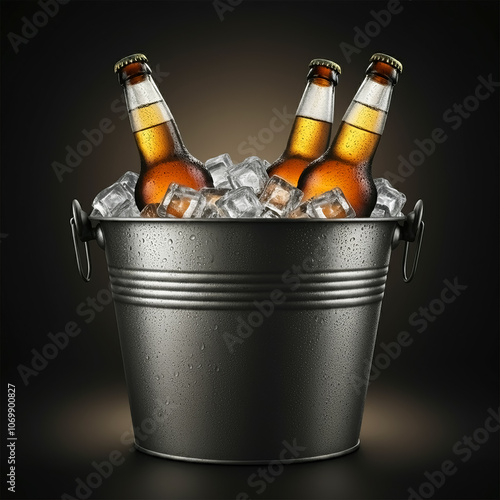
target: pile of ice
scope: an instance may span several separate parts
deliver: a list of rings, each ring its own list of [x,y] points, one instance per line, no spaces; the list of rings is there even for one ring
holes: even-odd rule
[[[255,156],[247,158],[242,163],[234,164],[228,154],[223,154],[207,161],[205,165],[212,176],[214,188],[204,188],[199,191],[175,183],[171,183],[161,203],[147,205],[140,213],[136,206],[134,196],[134,190],[138,177],[136,173],[128,172],[112,185],[99,193],[92,203],[93,210],[90,216],[105,217],[185,218],[329,218],[349,218],[356,217],[356,213],[345,197],[341,189],[337,187],[302,203],[304,193],[278,176],[269,177],[266,171],[270,163]],[[401,211],[406,201],[405,195],[396,190],[385,178],[374,179],[378,195],[376,205],[370,217],[391,217],[403,215]]]

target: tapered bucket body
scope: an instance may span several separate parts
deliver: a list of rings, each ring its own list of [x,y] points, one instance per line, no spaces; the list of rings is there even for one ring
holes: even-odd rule
[[[98,241],[105,250],[115,307],[137,448],[156,455],[185,460],[232,463],[315,460],[344,454],[357,449],[370,368],[392,247],[399,237],[404,217],[389,219],[311,220],[190,220],[92,219],[99,227]]]

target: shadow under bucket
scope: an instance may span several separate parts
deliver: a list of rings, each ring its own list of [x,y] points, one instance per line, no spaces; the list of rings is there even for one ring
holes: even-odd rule
[[[209,219],[205,220],[92,218],[95,227],[75,199],[71,223],[79,272],[87,282],[90,278],[89,241],[94,238],[105,251],[114,302],[134,428],[136,448],[153,455],[189,461],[228,463],[264,463],[277,460],[287,463],[321,459],[347,454],[359,447],[359,436],[367,385],[391,252],[404,239],[403,276],[409,282],[415,271],[424,227],[421,200],[407,217],[379,219]],[[409,242],[417,240],[417,251],[409,277],[406,272]],[[78,241],[84,242],[87,265],[84,271]]]

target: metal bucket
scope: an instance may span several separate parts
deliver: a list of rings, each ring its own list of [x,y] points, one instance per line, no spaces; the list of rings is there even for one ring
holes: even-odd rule
[[[90,280],[90,256],[87,242],[94,238],[105,251],[115,307],[137,448],[152,455],[190,461],[232,463],[300,462],[343,455],[357,449],[369,372],[392,248],[404,239],[406,243],[403,264],[404,281],[410,281],[415,271],[424,227],[421,200],[407,217],[380,219],[308,220],[264,219],[89,219],[75,199],[71,223],[79,271],[85,280]],[[417,240],[417,249],[410,275],[406,271],[409,242]],[[87,265],[84,271],[78,240],[84,242]]]

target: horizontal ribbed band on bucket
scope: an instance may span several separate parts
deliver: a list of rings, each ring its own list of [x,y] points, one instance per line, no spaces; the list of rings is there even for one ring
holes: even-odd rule
[[[109,266],[109,273],[114,301],[145,306],[178,309],[255,309],[255,302],[272,299],[272,294],[281,291],[285,298],[284,302],[276,305],[276,309],[315,309],[356,306],[381,301],[384,293],[388,267],[327,272],[310,272],[298,275],[291,273],[285,277],[281,274],[257,273],[205,273],[126,269]]]

